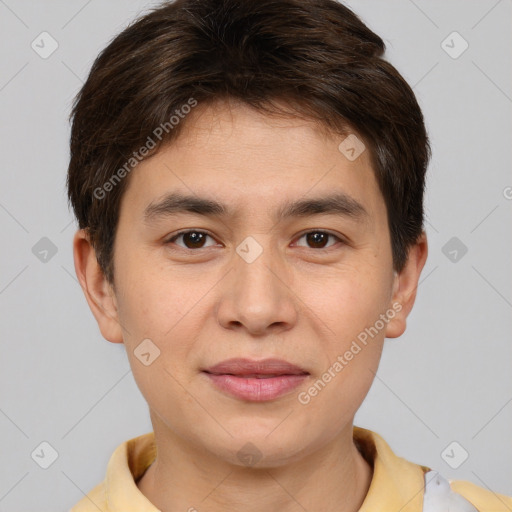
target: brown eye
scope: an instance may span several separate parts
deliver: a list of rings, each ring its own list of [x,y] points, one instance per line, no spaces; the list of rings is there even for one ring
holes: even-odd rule
[[[179,246],[188,249],[199,249],[205,247],[205,242],[208,237],[211,238],[211,236],[204,232],[200,231],[195,231],[191,230],[180,233],[169,240],[167,243],[175,243],[176,240],[181,239],[183,240],[183,245],[177,244]]]
[[[311,231],[304,234],[298,239],[306,238],[307,247],[317,249],[322,249],[326,248],[330,237],[339,241],[341,241],[340,238],[330,233],[323,231]]]

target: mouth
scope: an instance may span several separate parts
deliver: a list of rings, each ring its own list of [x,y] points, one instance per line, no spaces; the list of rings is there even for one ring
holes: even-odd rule
[[[202,371],[218,391],[241,400],[256,402],[273,400],[290,392],[304,382],[310,374],[305,369],[283,360],[275,359],[267,359],[259,361],[238,358],[224,361],[216,365]]]
[[[281,376],[294,375],[292,374],[241,374],[221,373],[207,372],[205,373],[209,373],[212,375],[231,375],[236,377],[240,377],[248,379],[265,379],[279,377]]]
[[[219,363],[203,370],[204,371],[211,374],[227,374],[237,376],[244,376],[248,378],[263,378],[287,375],[294,375],[309,374],[306,370],[296,365],[281,359],[274,359],[254,360],[243,358],[232,358]]]

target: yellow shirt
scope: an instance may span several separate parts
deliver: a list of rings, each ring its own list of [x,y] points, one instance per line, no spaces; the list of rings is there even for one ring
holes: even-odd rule
[[[425,485],[430,468],[412,463],[394,454],[388,444],[377,434],[369,430],[354,426],[354,439],[364,457],[373,467],[373,475],[369,489],[359,512],[423,512]],[[69,512],[156,512],[160,511],[139,491],[136,482],[156,458],[156,447],[153,431],[125,442],[115,450],[108,464],[105,480],[84,497]],[[457,496],[458,500],[470,502],[460,508],[446,505],[446,508],[437,507],[439,512],[458,510],[476,510],[480,512],[512,512],[512,498],[491,491],[466,481],[450,481],[451,490],[465,498],[464,500]],[[437,479],[432,484],[436,485]]]

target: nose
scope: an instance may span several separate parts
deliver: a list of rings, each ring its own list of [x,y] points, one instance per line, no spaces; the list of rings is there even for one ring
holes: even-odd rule
[[[268,247],[262,247],[263,251],[254,261],[250,262],[237,254],[234,255],[233,268],[222,281],[222,291],[219,305],[217,310],[218,320],[221,326],[227,329],[245,331],[254,336],[263,336],[267,334],[278,334],[290,329],[296,324],[298,316],[298,299],[296,294],[290,286],[290,271],[282,260]]]

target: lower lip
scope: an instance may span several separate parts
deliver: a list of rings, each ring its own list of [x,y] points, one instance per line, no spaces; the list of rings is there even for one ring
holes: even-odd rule
[[[225,374],[212,374],[204,372],[218,389],[238,398],[250,401],[260,402],[267,401],[277,398],[289,392],[302,384],[309,374],[293,375],[285,375],[267,378],[247,378]]]

